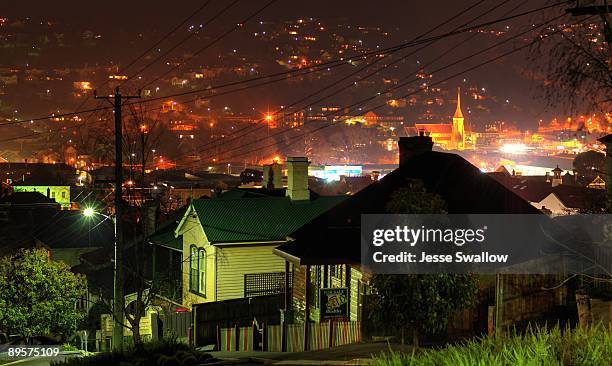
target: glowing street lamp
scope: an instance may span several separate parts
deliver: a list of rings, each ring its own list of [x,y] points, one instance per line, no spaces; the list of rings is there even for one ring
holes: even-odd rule
[[[93,208],[85,208],[83,211],[83,215],[88,218],[90,218],[94,216],[95,214],[95,212]]]

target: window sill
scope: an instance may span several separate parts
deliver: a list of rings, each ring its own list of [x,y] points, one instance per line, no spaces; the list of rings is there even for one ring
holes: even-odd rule
[[[201,297],[206,298],[206,295],[203,293],[202,293],[189,289],[189,292],[193,294]]]

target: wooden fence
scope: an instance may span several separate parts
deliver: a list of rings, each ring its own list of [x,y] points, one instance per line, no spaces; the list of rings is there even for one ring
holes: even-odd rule
[[[222,351],[236,351],[237,341],[236,343],[237,328],[219,328],[219,335],[217,341],[217,350]]]
[[[297,324],[290,324],[286,326],[286,348],[287,352],[299,352],[304,351],[304,326]]]
[[[280,323],[280,313],[278,309],[281,308],[284,301],[283,294],[279,295],[273,295],[198,304],[194,305],[193,309],[194,315],[194,322],[195,345],[200,346],[218,343],[218,328],[251,327],[255,319],[260,324],[276,324]]]
[[[281,325],[268,325],[266,329],[266,345],[264,348],[271,352],[282,352],[282,332]]]
[[[332,346],[339,346],[348,344],[357,343],[361,341],[361,333],[360,322],[337,322],[333,324],[333,337],[334,335]]]
[[[153,327],[154,331],[158,326],[161,326],[157,333],[157,336],[154,335],[153,339],[158,339],[164,337],[175,337],[180,341],[184,343],[189,343],[189,333],[192,326],[192,312],[164,312],[152,318]]]
[[[226,351],[243,351],[260,350],[272,352],[280,352],[283,348],[283,327],[279,325],[263,325],[260,332],[254,327],[247,327],[217,328],[217,350]],[[360,322],[339,321],[335,322],[309,323],[307,346],[309,350],[321,350],[339,346],[361,342],[362,338]],[[286,352],[301,352],[305,350],[305,324],[290,324],[285,326],[286,338]]]

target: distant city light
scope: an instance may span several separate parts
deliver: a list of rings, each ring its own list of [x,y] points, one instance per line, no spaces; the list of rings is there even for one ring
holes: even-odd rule
[[[525,154],[529,149],[525,144],[517,143],[507,143],[509,144],[505,144],[500,147],[499,151],[503,153],[514,154]]]

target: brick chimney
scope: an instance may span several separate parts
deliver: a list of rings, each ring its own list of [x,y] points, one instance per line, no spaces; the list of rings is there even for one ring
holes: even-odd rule
[[[399,148],[399,160],[400,166],[406,162],[413,157],[432,150],[433,146],[433,141],[430,136],[426,136],[424,130],[420,130],[418,136],[402,137],[401,136],[398,144]]]
[[[606,146],[606,160],[603,175],[604,180],[608,198],[610,200],[612,200],[612,134],[608,134],[598,140]]]
[[[287,182],[288,184],[286,192],[286,196],[291,198],[292,201],[308,201],[310,198],[310,192],[308,188],[308,168],[309,162],[306,157],[288,157],[286,162],[288,179]]]
[[[275,189],[282,188],[282,166],[275,161],[271,164],[263,166],[263,188],[270,189]]]

